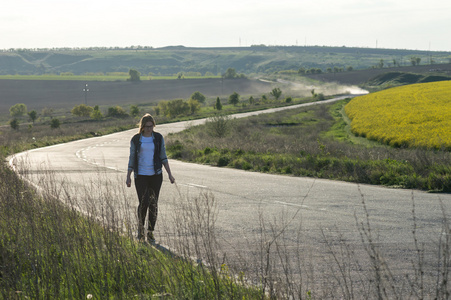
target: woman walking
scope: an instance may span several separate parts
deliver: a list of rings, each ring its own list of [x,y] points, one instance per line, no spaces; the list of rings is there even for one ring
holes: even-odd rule
[[[138,213],[138,240],[144,240],[144,228],[146,216],[148,212],[148,219],[147,240],[150,242],[156,242],[152,231],[154,231],[158,212],[158,199],[163,179],[162,170],[163,165],[167,172],[171,183],[175,183],[175,179],[172,175],[166,154],[165,145],[163,137],[160,133],[154,131],[156,124],[154,118],[149,114],[145,114],[141,119],[139,125],[139,132],[132,137],[130,145],[130,152],[126,182],[128,188],[131,186],[131,174],[133,171],[135,186],[139,200]]]

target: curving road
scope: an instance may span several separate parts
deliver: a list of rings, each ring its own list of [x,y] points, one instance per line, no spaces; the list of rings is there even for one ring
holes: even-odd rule
[[[433,281],[438,259],[439,239],[443,237],[443,210],[450,212],[451,194],[435,194],[412,190],[404,190],[326,180],[265,174],[193,164],[170,160],[170,164],[177,183],[171,186],[165,174],[160,200],[160,211],[156,235],[157,241],[172,249],[181,249],[180,240],[191,242],[189,233],[184,231],[187,227],[186,206],[193,206],[203,200],[199,206],[205,207],[214,200],[216,249],[214,254],[231,265],[236,264],[248,274],[262,272],[262,256],[266,255],[262,248],[269,247],[272,275],[282,274],[285,266],[281,257],[285,257],[291,266],[290,274],[304,277],[304,282],[319,286],[326,284],[334,274],[338,273],[328,245],[338,252],[345,244],[353,253],[343,254],[339,261],[349,260],[353,273],[363,272],[371,268],[365,249],[368,243],[361,240],[360,229],[367,224],[367,212],[375,247],[383,254],[395,277],[402,278],[403,274],[412,273],[411,261],[416,258],[412,232],[415,224],[417,238],[424,248],[425,266],[431,269],[429,275]],[[125,177],[128,159],[129,141],[136,129],[100,137],[92,138],[20,153],[10,158],[10,164],[29,181],[90,215],[100,211],[108,211],[107,215],[131,232],[135,232],[137,202],[134,188],[125,188]],[[205,120],[197,120],[172,124],[157,125],[156,130],[165,136]],[[187,253],[196,258],[205,258],[205,254],[200,250]],[[411,213],[415,203],[415,221]],[[243,117],[261,112],[236,115]],[[316,105],[320,103],[309,103],[303,105]],[[264,111],[271,112],[287,108]],[[323,102],[337,101],[338,98]]]

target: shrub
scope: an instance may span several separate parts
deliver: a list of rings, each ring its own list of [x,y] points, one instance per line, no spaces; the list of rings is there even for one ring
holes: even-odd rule
[[[166,101],[160,101],[158,105],[160,112],[165,116],[171,118],[183,115],[187,115],[190,113],[191,109],[190,104],[182,99],[174,99],[176,100]]]
[[[123,108],[119,106],[114,106],[116,107],[112,107],[108,108],[108,111],[107,116],[110,117],[123,118],[128,116],[128,115]]]
[[[55,118],[53,119],[52,119],[50,123],[50,127],[53,129],[56,129],[60,127],[60,123],[59,119]]]
[[[12,129],[17,130],[19,129],[19,122],[15,117],[14,119],[9,122],[11,123],[9,123]]]
[[[206,123],[207,131],[210,136],[217,137],[221,138],[227,135],[230,130],[230,122],[231,118],[228,116],[224,115],[216,115],[212,117],[211,117],[206,120]]]
[[[90,114],[90,117],[95,120],[99,120],[103,118],[103,114],[99,111],[101,110],[96,109],[98,110],[94,109]]]
[[[84,104],[80,104],[80,105],[74,107],[71,111],[72,114],[81,117],[89,117],[91,113],[93,110],[93,108]]]
[[[135,116],[139,115],[140,111],[139,107],[136,105],[131,105],[130,108],[130,115],[134,117],[137,117]]]
[[[219,167],[227,166],[229,163],[230,159],[226,156],[220,156],[218,160],[217,165]]]

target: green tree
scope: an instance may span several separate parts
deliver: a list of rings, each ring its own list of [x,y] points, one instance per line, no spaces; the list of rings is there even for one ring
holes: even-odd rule
[[[15,118],[9,122],[10,125],[12,129],[17,130],[19,129],[19,121]]]
[[[228,68],[224,74],[223,77],[227,79],[232,79],[237,77],[237,74],[235,69],[233,68]]]
[[[60,127],[60,123],[59,119],[55,118],[51,120],[50,126],[52,129],[56,129]]]
[[[229,103],[234,105],[235,107],[239,102],[240,95],[238,93],[234,92],[234,93],[230,95],[228,101]]]
[[[399,67],[399,64],[397,60],[396,59],[392,59],[393,63],[394,68],[395,67]]]
[[[271,95],[277,100],[278,100],[282,93],[281,89],[277,87],[278,88],[273,88],[271,92],[270,91],[270,95]]]
[[[136,105],[131,105],[130,108],[130,115],[134,117],[137,117],[135,116],[139,115],[140,111],[138,106]]]
[[[198,100],[193,99],[189,99],[188,101],[189,109],[191,114],[195,114],[196,112],[200,110],[201,106],[201,105]]]
[[[250,96],[249,99],[249,104],[251,104],[251,105],[255,103],[255,100],[253,96]]]
[[[411,57],[410,59],[412,66],[415,66],[420,65],[421,59],[420,57]]]
[[[18,103],[10,107],[9,112],[10,110],[10,115],[13,117],[20,117],[26,114],[27,114],[27,109],[26,105],[22,103]]]
[[[77,106],[74,106],[71,112],[73,115],[81,117],[89,117],[93,109],[91,106],[88,106],[84,104],[81,104]]]
[[[205,103],[206,98],[203,94],[198,91],[194,92],[191,96],[190,99],[196,100],[200,103]]]
[[[33,111],[28,112],[28,115],[34,125],[36,118],[37,120],[37,112],[35,110],[31,110]]]
[[[140,80],[140,74],[137,70],[133,69],[130,69],[129,72],[130,78],[126,79],[129,81],[134,82],[139,82]]]
[[[220,110],[222,110],[222,105],[219,97],[217,97],[215,105],[215,109],[219,111]]]

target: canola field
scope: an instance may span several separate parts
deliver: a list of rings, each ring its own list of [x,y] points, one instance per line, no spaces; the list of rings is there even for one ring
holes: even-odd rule
[[[345,107],[345,112],[351,120],[351,129],[354,134],[361,136],[397,147],[418,147],[451,150],[451,81],[436,82],[416,84],[397,87],[366,95],[354,98]]]

